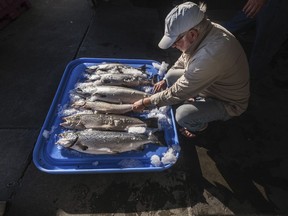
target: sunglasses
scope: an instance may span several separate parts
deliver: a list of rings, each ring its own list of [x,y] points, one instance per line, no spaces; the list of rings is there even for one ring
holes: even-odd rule
[[[176,42],[177,43],[190,31],[194,29],[195,28],[193,28],[189,29],[189,30],[184,32],[179,35],[175,41],[172,46],[176,46]]]
[[[183,38],[188,31],[185,32],[179,35],[173,44],[174,47],[176,44],[177,43]]]
[[[173,44],[175,47],[176,43],[177,43],[184,37],[186,33],[185,31],[185,34],[183,33],[178,36],[176,40]]]

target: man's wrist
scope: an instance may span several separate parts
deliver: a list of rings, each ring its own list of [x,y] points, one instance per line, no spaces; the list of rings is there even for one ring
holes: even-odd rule
[[[141,102],[144,107],[146,108],[150,106],[151,104],[151,100],[148,98],[143,98]]]
[[[141,101],[142,106],[145,108],[146,108],[146,106],[144,102],[144,97]]]

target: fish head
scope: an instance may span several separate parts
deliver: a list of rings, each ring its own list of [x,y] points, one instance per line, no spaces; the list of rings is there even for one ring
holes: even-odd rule
[[[86,103],[84,100],[78,100],[80,101],[76,101],[71,105],[73,108],[77,108],[84,107]]]
[[[76,134],[72,132],[66,132],[59,134],[59,138],[57,142],[55,143],[62,146],[66,148],[69,147],[73,146],[76,142],[77,142],[78,138],[77,134]]]
[[[85,129],[85,126],[81,123],[81,119],[79,115],[71,115],[73,116],[68,116],[63,118],[63,122],[59,124],[62,126],[68,129]]]
[[[101,92],[101,88],[99,89],[96,85],[93,89],[92,93],[91,91],[91,96],[97,99],[106,98],[107,96],[105,92],[104,94],[102,90]]]
[[[88,67],[85,69],[86,72],[91,73],[95,72],[98,68],[98,66],[97,65],[93,65]]]
[[[79,88],[75,88],[74,93],[76,93],[79,97],[84,98],[88,97],[90,94],[84,91],[83,89]]]

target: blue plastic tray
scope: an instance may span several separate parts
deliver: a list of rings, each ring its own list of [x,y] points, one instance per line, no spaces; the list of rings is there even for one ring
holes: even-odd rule
[[[111,62],[116,62],[138,67],[146,65],[148,73],[157,74],[157,70],[153,67],[152,63],[159,63],[152,60],[126,59],[85,58],[82,58],[72,61],[67,65],[53,101],[39,135],[33,153],[33,161],[37,168],[45,172],[59,174],[96,173],[129,172],[162,171],[170,167],[175,163],[162,164],[158,166],[151,165],[151,158],[154,154],[161,158],[170,148],[174,148],[176,159],[178,159],[180,149],[172,109],[169,108],[167,116],[172,124],[164,128],[164,135],[167,146],[147,145],[143,151],[134,151],[113,155],[93,155],[82,153],[61,147],[55,144],[57,140],[57,135],[64,130],[59,124],[63,120],[59,114],[59,109],[69,103],[70,90],[74,89],[75,85],[82,77],[87,66]],[[49,131],[49,136],[46,135]]]

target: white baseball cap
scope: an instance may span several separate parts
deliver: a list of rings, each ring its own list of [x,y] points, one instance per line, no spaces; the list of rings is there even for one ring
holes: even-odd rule
[[[185,32],[194,27],[202,21],[205,16],[204,11],[202,11],[198,5],[194,3],[190,2],[186,2],[184,3],[179,5],[172,9],[170,13],[167,16],[165,20],[165,31],[164,35],[158,45],[161,49],[166,49],[173,45],[179,35]]]

